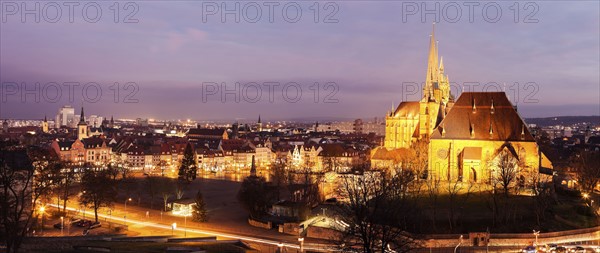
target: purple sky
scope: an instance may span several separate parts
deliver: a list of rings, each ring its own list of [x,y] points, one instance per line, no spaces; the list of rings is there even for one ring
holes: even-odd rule
[[[325,9],[325,2],[320,2],[319,23],[314,21],[313,1],[293,2],[303,10],[297,23],[287,22],[282,15],[283,1],[276,7],[270,24],[266,2],[257,2],[263,12],[259,22],[251,23],[247,20],[255,17],[255,6],[244,2],[227,1],[205,2],[227,5],[231,10],[239,2],[242,13],[238,24],[230,14],[223,23],[220,14],[203,17],[203,2],[183,1],[158,1],[136,2],[138,23],[122,23],[123,18],[135,8],[124,9],[125,2],[120,2],[119,24],[114,22],[110,2],[99,2],[103,14],[97,23],[89,23],[82,17],[83,2],[74,8],[73,22],[69,23],[68,6],[61,5],[62,15],[56,23],[47,22],[56,16],[55,7],[41,1],[40,22],[36,24],[34,15],[25,15],[25,22],[21,21],[21,5],[13,16],[13,6],[2,1],[0,80],[2,84],[0,118],[34,118],[53,117],[61,106],[68,104],[78,107],[84,102],[86,113],[123,118],[145,117],[163,119],[189,118],[198,119],[255,119],[260,112],[264,120],[315,117],[371,118],[377,116],[382,117],[389,108],[405,99],[418,100],[420,94],[409,95],[402,89],[425,80],[429,36],[434,16],[428,14],[422,22],[420,14],[403,16],[410,4],[434,8],[435,2],[339,1]],[[492,7],[485,18],[482,12],[485,1],[474,7],[473,22],[469,21],[469,7],[459,2],[463,14],[456,23],[450,23],[455,16],[455,7],[440,1],[440,22],[436,26],[436,38],[439,42],[439,54],[444,57],[445,72],[455,84],[454,95],[458,96],[464,83],[481,83],[475,90],[482,90],[484,84],[495,83],[506,90],[524,117],[600,114],[600,7],[597,1],[549,1],[527,6],[520,2],[516,23],[513,2],[497,2],[503,14],[495,23],[488,21],[496,16]],[[234,82],[240,82],[241,101],[236,102],[233,95],[226,95],[226,101],[221,102],[221,91],[214,95],[203,93],[203,88],[216,87],[207,83],[226,83],[228,89],[235,89]],[[35,90],[35,82],[40,82],[40,101],[36,103],[34,94],[25,94],[21,87],[14,91],[15,83],[24,83],[27,89]],[[103,91],[97,102],[94,86],[89,86],[87,102],[82,95],[82,86],[88,82],[98,83]],[[80,82],[81,86],[75,87],[73,101],[69,102],[66,82]],[[323,23],[335,6],[339,8],[332,17],[337,23]],[[125,97],[134,90],[123,86],[132,81],[139,90],[131,97]],[[287,85],[288,97],[282,97],[282,86],[294,81],[299,86]],[[268,83],[277,82],[270,102]],[[56,82],[62,89],[60,98],[55,98],[57,86],[50,82]],[[298,86],[302,88],[302,96],[293,102]],[[121,84],[115,104],[115,81]],[[256,86],[262,87],[262,97],[256,98]],[[95,17],[94,8],[88,8],[88,19]],[[294,18],[294,8],[288,8],[288,19]],[[320,84],[315,104],[315,81]],[[28,1],[26,7],[34,8],[35,1]]]

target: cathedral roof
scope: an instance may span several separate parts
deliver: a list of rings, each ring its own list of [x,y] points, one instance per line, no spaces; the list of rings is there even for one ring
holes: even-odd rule
[[[431,137],[433,139],[464,139],[514,141],[535,141],[524,122],[508,99],[504,92],[463,92],[446,116],[434,131]]]
[[[410,101],[408,102],[401,102],[400,104],[393,113],[394,117],[418,117],[420,108],[420,103],[417,101]]]

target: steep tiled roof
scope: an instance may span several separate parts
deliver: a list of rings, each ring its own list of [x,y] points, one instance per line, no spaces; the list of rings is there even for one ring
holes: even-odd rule
[[[319,156],[332,157],[350,156],[355,155],[357,151],[352,147],[346,147],[342,144],[338,143],[333,143],[335,144],[322,144],[321,146],[322,150],[319,154]]]
[[[446,116],[435,130],[431,137],[433,139],[465,139],[488,140],[515,141],[535,141],[526,125],[506,96],[505,92],[464,92],[459,98]]]
[[[70,150],[74,142],[75,141],[57,141],[57,143],[60,149],[63,150]]]
[[[419,116],[420,104],[418,101],[411,101],[407,102],[401,102],[399,106],[396,109],[394,113],[394,117],[417,117]]]
[[[254,149],[251,144],[251,143],[245,140],[239,139],[226,139],[228,140],[223,140],[222,145],[222,149],[226,151],[241,152],[250,152],[254,151]]]
[[[91,138],[86,138],[82,140],[83,144],[86,149],[97,148],[102,146],[104,142],[104,139],[97,137],[89,137]]]

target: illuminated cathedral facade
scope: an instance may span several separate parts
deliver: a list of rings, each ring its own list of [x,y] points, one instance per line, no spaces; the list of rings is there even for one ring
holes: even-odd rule
[[[552,173],[552,164],[541,151],[529,129],[504,92],[463,92],[456,101],[451,93],[448,77],[445,73],[443,61],[438,59],[438,48],[433,31],[430,40],[427,74],[421,101],[404,101],[386,114],[386,134],[383,146],[373,150],[371,154],[371,168],[392,168],[398,166],[397,161],[393,161],[393,153],[411,148],[416,140],[425,140],[427,144],[427,169],[425,176],[430,179],[437,179],[445,181],[463,181],[488,183],[498,177],[500,159],[509,159],[517,165],[518,179],[525,184],[535,175]]]

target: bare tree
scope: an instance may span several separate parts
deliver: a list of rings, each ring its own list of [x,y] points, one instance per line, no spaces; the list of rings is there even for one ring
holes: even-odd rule
[[[105,171],[94,172],[91,169],[84,172],[81,183],[82,185],[83,192],[80,197],[80,202],[86,206],[91,207],[94,211],[95,217],[95,221],[98,222],[98,210],[102,207],[111,207],[115,199],[117,193],[110,175]]]
[[[153,209],[153,205],[154,201],[155,198],[158,193],[158,189],[159,179],[158,177],[149,176],[145,178],[144,183],[144,192],[146,192],[150,198],[150,208]]]
[[[57,182],[58,193],[63,202],[63,213],[66,214],[66,209],[67,203],[69,198],[74,195],[74,192],[72,191],[72,187],[75,182],[75,173],[72,167],[70,166],[66,166],[60,174],[60,177]]]
[[[164,211],[167,211],[167,206],[169,198],[173,195],[173,191],[172,190],[174,187],[175,183],[169,178],[163,177],[159,177],[161,178],[157,178],[158,180],[157,185],[157,189],[158,195],[159,193],[162,198],[163,202],[163,207]]]
[[[37,214],[36,210],[39,198],[53,186],[41,177],[47,176],[45,173],[48,168],[49,164],[41,161],[48,161],[44,152],[39,150],[30,150],[28,153],[25,149],[13,148],[0,142],[0,225],[1,227],[0,234],[6,244],[6,252],[18,252],[29,229],[34,222]],[[38,164],[35,168],[33,165],[34,162]]]
[[[574,154],[571,158],[571,164],[575,170],[578,177],[579,182],[583,191],[588,192],[592,192],[598,183],[600,179],[600,152],[596,151],[590,151],[580,150]]]
[[[368,172],[361,175],[348,175],[343,181],[343,189],[348,201],[340,204],[339,209],[340,215],[348,225],[340,237],[340,246],[342,251],[359,249],[364,253],[379,252],[408,252],[418,246],[415,240],[405,231],[415,214],[416,201],[412,194],[407,194],[399,184],[412,181],[415,176],[411,173],[397,173],[393,175],[381,172]]]
[[[414,150],[414,158],[412,163],[415,173],[418,178],[423,178],[423,179],[427,177],[428,158],[429,142],[429,138],[422,138],[412,143],[411,149]]]
[[[280,201],[281,195],[281,193],[285,188],[290,179],[289,171],[288,168],[285,163],[278,160],[273,165],[271,170],[272,172],[271,177],[271,181],[276,188],[276,199]]]
[[[505,150],[501,151],[496,162],[497,172],[496,179],[499,183],[503,190],[505,196],[508,196],[510,188],[517,177],[518,163],[517,159],[505,149]]]
[[[175,185],[175,196],[177,200],[182,199],[184,195],[186,187],[186,185],[183,180],[177,180],[176,184]]]
[[[448,195],[448,220],[449,224],[450,232],[454,232],[454,230],[457,226],[457,222],[459,219],[461,214],[459,210],[462,205],[467,201],[471,194],[474,184],[470,183],[466,183],[459,181],[455,181],[453,182],[447,182],[446,191]]]

